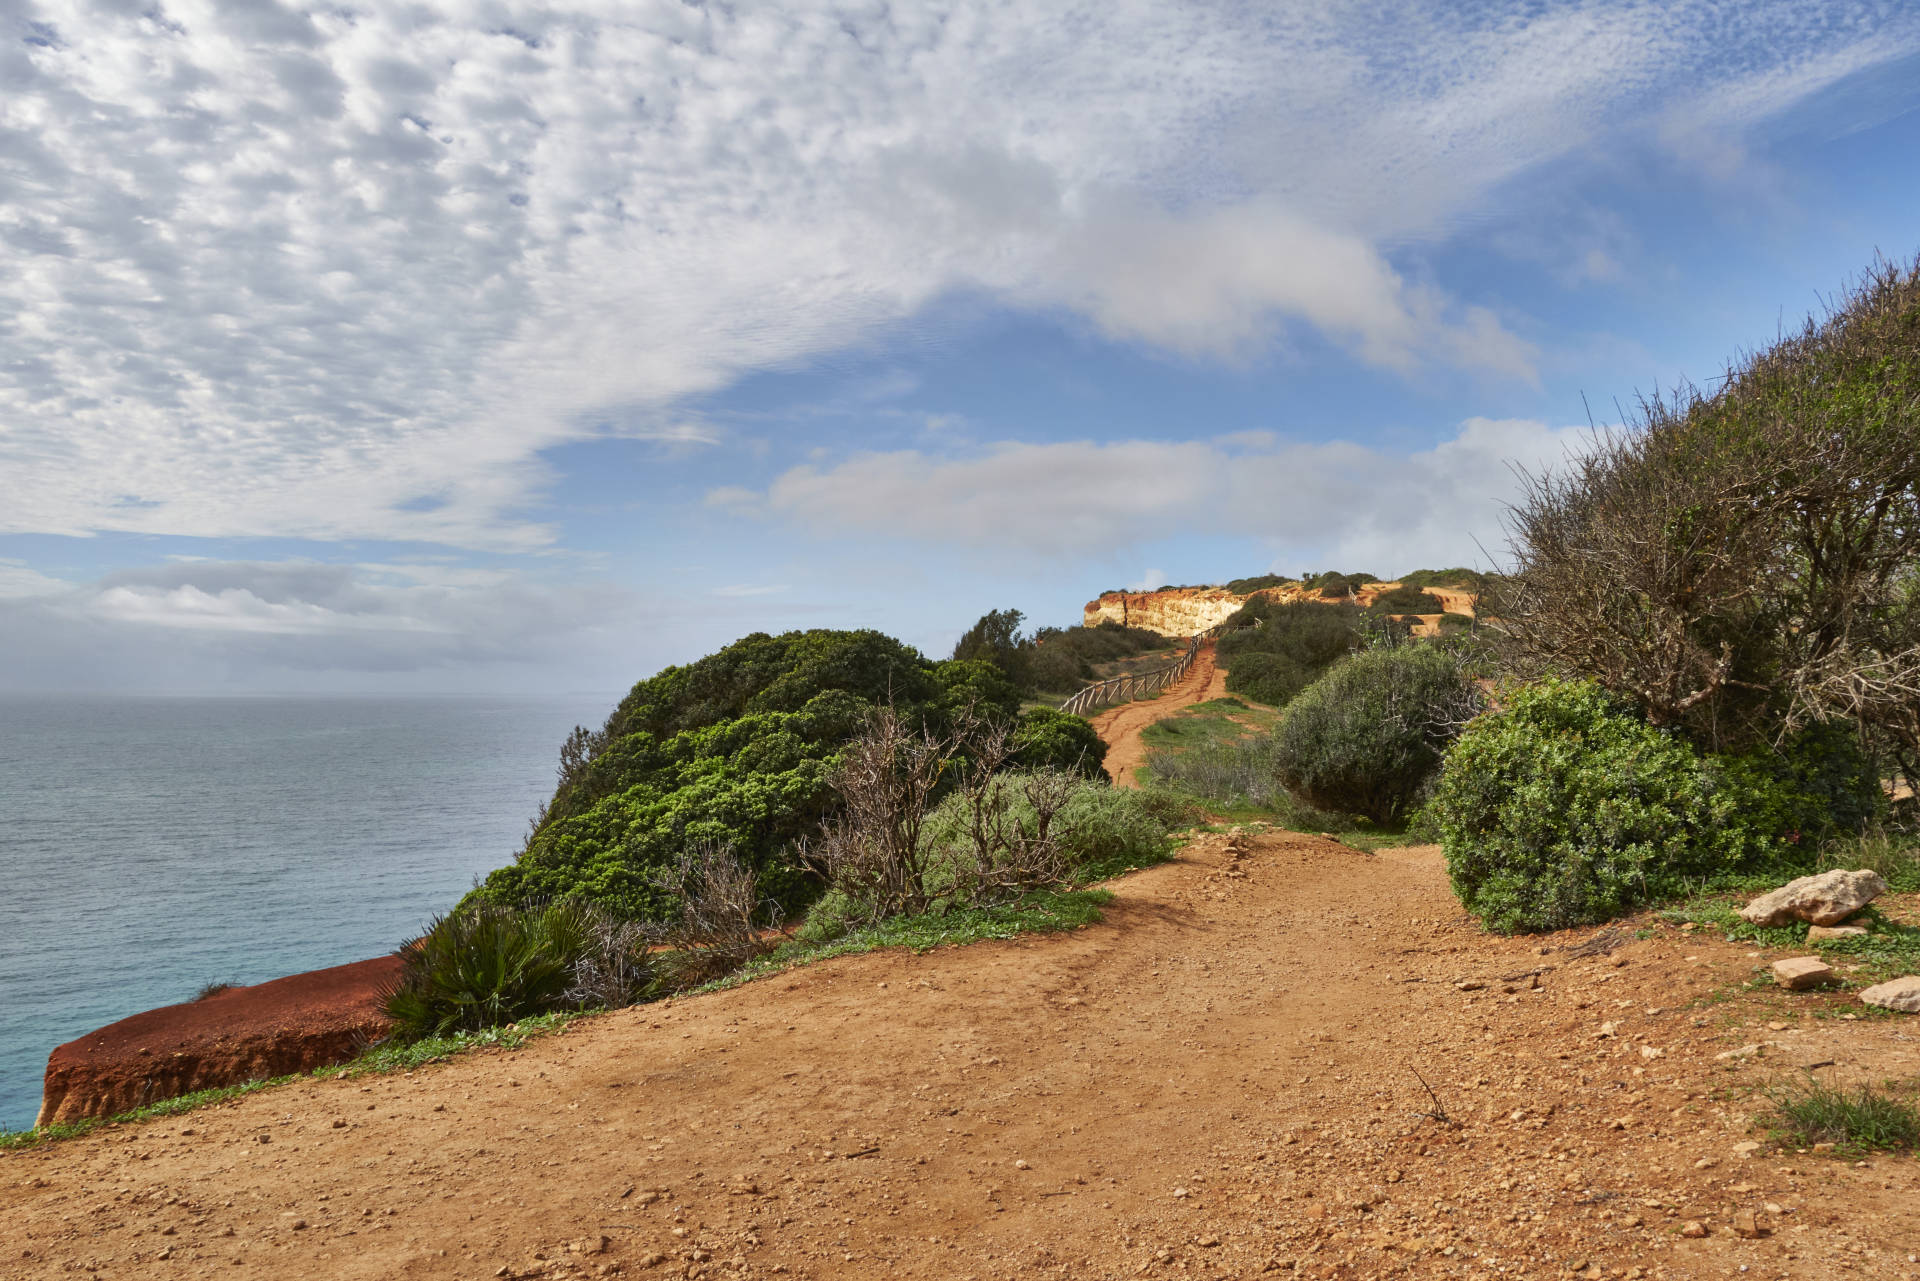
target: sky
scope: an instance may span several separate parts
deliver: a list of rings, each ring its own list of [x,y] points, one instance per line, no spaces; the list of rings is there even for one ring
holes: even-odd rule
[[[1554,466],[1647,394],[1714,375],[1820,307],[1874,261],[1920,252],[1920,9],[1889,3],[1169,3],[1165,0],[812,3],[273,3],[269,0],[0,0],[0,693],[608,693],[753,631],[876,626],[938,657],[986,609],[1019,607],[1033,624],[1070,624],[1101,590],[1307,571],[1498,565],[1517,470]]]

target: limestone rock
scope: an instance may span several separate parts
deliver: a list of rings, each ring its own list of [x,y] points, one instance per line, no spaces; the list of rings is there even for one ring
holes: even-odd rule
[[[1751,923],[1764,926],[1779,926],[1794,921],[1806,921],[1816,925],[1829,926],[1837,924],[1864,907],[1887,889],[1885,881],[1872,870],[1846,871],[1836,870],[1798,879],[1755,900],[1739,911],[1741,917]]]
[[[1774,962],[1772,972],[1776,982],[1790,990],[1799,991],[1821,986],[1835,978],[1835,970],[1815,957],[1797,957]]]
[[[1861,992],[1861,999],[1867,1004],[1904,1013],[1920,1013],[1920,976],[1906,976],[1870,987]]]
[[[1809,928],[1807,942],[1816,942],[1822,940],[1864,936],[1869,932],[1864,926],[1846,925],[1828,926],[1816,925]]]

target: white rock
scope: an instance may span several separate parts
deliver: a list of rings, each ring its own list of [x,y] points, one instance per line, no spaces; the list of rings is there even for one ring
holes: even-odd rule
[[[1888,888],[1879,874],[1870,870],[1848,871],[1836,870],[1794,880],[1781,888],[1760,897],[1739,911],[1741,917],[1751,923],[1766,926],[1779,926],[1797,920],[1825,926],[1835,925],[1862,908]]]
[[[1920,976],[1905,976],[1867,988],[1860,993],[1862,1000],[1867,1004],[1904,1013],[1920,1013]]]
[[[1853,925],[1826,926],[1814,925],[1808,930],[1807,941],[1810,943],[1822,940],[1866,936],[1869,932],[1866,927]]]

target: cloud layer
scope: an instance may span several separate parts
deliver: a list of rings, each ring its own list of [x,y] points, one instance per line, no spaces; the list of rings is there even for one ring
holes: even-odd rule
[[[0,533],[126,530],[188,535],[399,538],[522,549],[555,536],[518,513],[549,480],[540,451],[597,432],[695,439],[675,403],[859,339],[958,288],[1078,318],[1112,337],[1202,358],[1239,358],[1301,324],[1390,370],[1436,361],[1526,377],[1532,352],[1491,309],[1435,290],[1397,261],[1405,246],[1444,235],[1510,177],[1635,123],[1666,123],[1674,137],[1737,130],[1855,70],[1913,47],[1913,30],[1869,7],[1755,4],[1730,32],[1717,4],[1417,5],[1382,23],[1376,6],[1176,6],[1133,0],[1087,4],[689,6],[668,0],[547,4],[507,0],[303,11],[262,2],[28,0],[0,20],[0,380]]]
[[[1516,496],[1514,466],[1535,470],[1560,464],[1582,447],[1585,429],[1551,428],[1537,421],[1473,419],[1435,449],[1399,456],[1348,442],[1288,445],[1251,436],[1214,442],[1121,441],[999,445],[973,457],[943,457],[912,451],[866,454],[830,467],[791,468],[764,491],[729,488],[712,491],[710,504],[793,522],[819,534],[906,538],[1063,560],[1126,552],[1169,534],[1247,536],[1393,573],[1424,564],[1483,563],[1502,549],[1502,506]]]

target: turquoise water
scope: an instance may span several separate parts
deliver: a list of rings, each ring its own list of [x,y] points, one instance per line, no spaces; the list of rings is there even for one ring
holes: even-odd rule
[[[211,981],[247,983],[384,954],[457,899],[479,875],[510,860],[540,802],[550,796],[559,746],[575,723],[598,725],[616,700],[612,696],[563,699],[192,699],[0,698],[0,1129],[25,1128],[35,1119],[47,1054],[58,1044],[130,1014],[186,1000]]]

